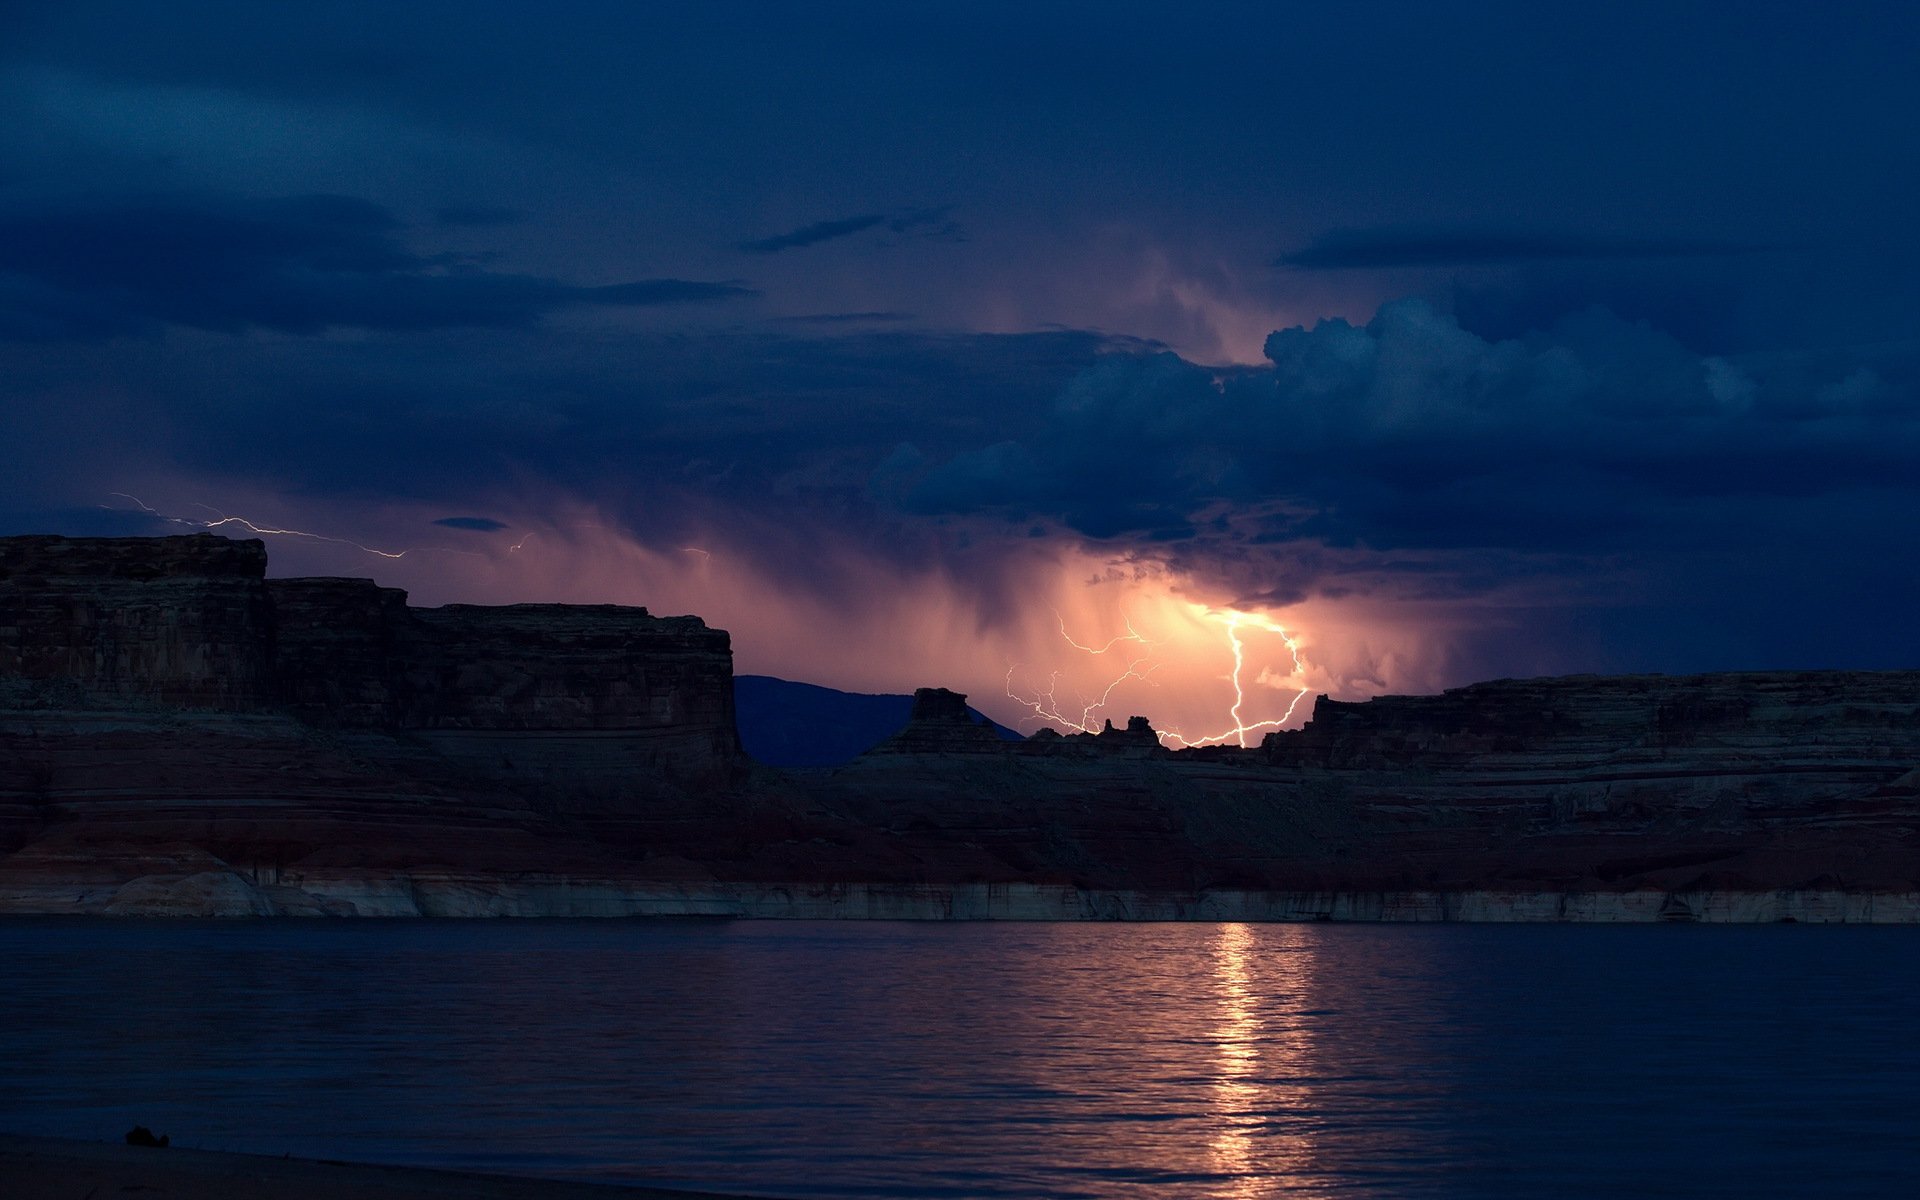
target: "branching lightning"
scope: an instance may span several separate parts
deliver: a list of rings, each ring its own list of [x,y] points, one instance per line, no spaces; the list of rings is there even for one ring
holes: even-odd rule
[[[1266,617],[1234,609],[1216,609],[1195,605],[1194,618],[1220,627],[1232,657],[1232,668],[1225,677],[1234,695],[1226,715],[1232,726],[1219,733],[1190,738],[1175,728],[1158,731],[1164,743],[1177,749],[1221,745],[1232,742],[1245,749],[1249,735],[1283,728],[1293,717],[1300,702],[1311,689],[1299,689],[1279,717],[1248,722],[1243,712],[1247,703],[1245,680],[1246,654],[1242,628],[1275,634],[1286,647],[1292,663],[1291,679],[1302,679],[1305,669],[1298,639],[1281,624]],[[1099,645],[1082,642],[1073,637],[1056,609],[1060,636],[1071,647],[1091,657],[1103,656],[1121,644],[1132,643],[1145,648],[1103,686],[1097,698],[1080,704],[1077,712],[1059,697],[1061,671],[1051,672],[1046,687],[1023,693],[1015,687],[1018,664],[1009,664],[1005,685],[1006,696],[1029,710],[1031,720],[1085,733],[1098,733],[1115,690],[1128,680],[1149,681],[1163,663],[1152,661],[1163,642],[1152,641],[1138,631],[1131,619],[1123,617],[1126,632]]]
[[[1177,731],[1163,731],[1161,736],[1181,748],[1224,744],[1231,739],[1245,749],[1248,734],[1280,729],[1293,717],[1299,703],[1309,692],[1311,688],[1300,688],[1279,718],[1247,723],[1241,713],[1246,700],[1243,681],[1245,654],[1239,631],[1243,624],[1277,635],[1288,650],[1294,668],[1290,678],[1301,679],[1305,669],[1297,639],[1278,623],[1266,618],[1231,609],[1222,613],[1207,609],[1206,616],[1222,624],[1233,655],[1233,667],[1229,677],[1235,697],[1228,714],[1234,725],[1222,733],[1189,739]]]
[[[1121,642],[1136,642],[1151,648],[1152,644],[1135,630],[1130,620],[1123,615],[1122,619],[1127,632],[1110,640],[1103,645],[1097,648],[1078,642],[1068,633],[1064,616],[1056,608],[1054,611],[1061,636],[1070,646],[1092,655],[1103,655]]]
[[[1122,673],[1107,683],[1097,699],[1082,703],[1077,717],[1069,714],[1058,695],[1060,671],[1051,672],[1046,688],[1026,696],[1014,690],[1014,676],[1019,668],[1017,664],[1009,665],[1006,680],[1006,695],[1031,710],[1032,718],[1040,722],[1067,726],[1077,732],[1098,733],[1100,728],[1094,723],[1101,719],[1114,691],[1130,678],[1151,682],[1150,677],[1159,664],[1148,665],[1144,671],[1140,669],[1149,656],[1144,655],[1130,662]]]
[[[1070,715],[1070,706],[1065,706],[1058,696],[1060,671],[1051,672],[1047,686],[1028,695],[1015,691],[1014,677],[1019,668],[1018,664],[1009,664],[1005,686],[1007,697],[1031,710],[1031,720],[1065,726],[1079,732],[1098,733],[1095,721],[1101,719],[1115,689],[1129,679],[1148,680],[1158,663],[1140,669],[1152,656],[1154,645],[1136,631],[1129,619],[1122,617],[1127,632],[1097,647],[1079,642],[1068,632],[1064,616],[1056,608],[1054,612],[1061,637],[1072,647],[1094,657],[1104,655],[1122,643],[1135,643],[1145,647],[1145,652],[1133,658],[1122,672],[1105,685],[1097,699],[1081,702],[1079,716]]]

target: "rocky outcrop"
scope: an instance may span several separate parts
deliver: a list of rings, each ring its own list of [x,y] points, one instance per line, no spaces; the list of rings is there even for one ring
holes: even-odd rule
[[[966,695],[943,688],[922,687],[914,692],[908,722],[898,733],[873,748],[868,754],[884,756],[938,754],[992,754],[1001,752],[1004,744],[992,724],[984,719],[976,719],[966,704]]]
[[[1259,749],[1165,750],[1144,716],[1093,733],[1004,741],[946,689],[922,689],[901,732],[842,768],[790,774],[748,768],[737,750],[727,636],[694,619],[610,606],[408,607],[404,593],[363,580],[265,578],[261,545],[202,536],[145,540],[0,539],[0,911],[184,914],[638,914],[1329,919],[1915,919],[1920,885],[1920,672],[1811,672],[1493,681],[1432,696],[1318,703],[1305,730],[1270,736]]]

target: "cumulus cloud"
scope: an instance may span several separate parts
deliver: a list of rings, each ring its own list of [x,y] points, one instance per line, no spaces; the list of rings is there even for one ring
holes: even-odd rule
[[[1666,665],[1752,662],[1803,636],[1833,638],[1835,629],[1788,625],[1785,609],[1812,611],[1844,594],[1873,633],[1851,634],[1854,655],[1890,636],[1915,649],[1900,608],[1920,598],[1920,578],[1898,532],[1920,519],[1920,420],[1915,363],[1895,355],[1877,367],[1700,356],[1648,326],[1589,310],[1529,338],[1495,341],[1477,336],[1422,301],[1389,304],[1364,326],[1333,319],[1272,334],[1266,369],[1222,374],[1166,354],[1110,356],[1075,377],[1019,436],[907,462],[896,455],[892,489],[906,509],[929,516],[995,513],[1010,525],[1038,521],[1105,544],[1137,547],[1251,601],[1285,605],[1317,597],[1374,596],[1480,613],[1465,625],[1504,626],[1500,612],[1532,612],[1542,655],[1585,644],[1599,610],[1623,605],[1644,614],[1618,645],[1663,646]],[[1748,564],[1771,564],[1773,599],[1756,599]],[[1479,661],[1511,661],[1523,639],[1511,632]],[[1720,627],[1701,613],[1716,603],[1750,615]],[[1885,576],[1863,604],[1856,581]],[[1685,648],[1667,644],[1680,627],[1694,630]],[[1620,665],[1620,649],[1587,649]]]
[[[1695,354],[1657,330],[1594,310],[1568,317],[1537,337],[1500,341],[1482,339],[1422,301],[1389,304],[1366,326],[1335,319],[1276,332],[1266,341],[1267,369],[1225,375],[1166,354],[1109,358],[1073,379],[1027,435],[955,454],[924,475],[908,502],[932,513],[988,506],[1050,515],[1093,537],[1144,528],[1137,520],[1117,531],[1116,514],[1140,514],[1151,523],[1191,522],[1209,506],[1289,501],[1281,531],[1376,545],[1586,545],[1630,529],[1675,496],[1804,493],[1860,486],[1910,484],[1920,430],[1914,419],[1865,419],[1857,397],[1879,393],[1879,378],[1850,373],[1818,393],[1830,402],[1808,410],[1801,390],[1732,360]]]
[[[254,328],[305,334],[340,327],[419,331],[455,327],[529,326],[548,313],[576,307],[661,305],[734,299],[755,294],[740,282],[655,279],[605,286],[580,286],[542,277],[489,271],[459,259],[421,255],[405,245],[403,224],[383,207],[354,197],[319,195],[256,200],[175,197],[0,209],[0,333],[44,338],[133,332],[165,324],[228,332]]]
[[[524,530],[571,528],[551,515],[567,499],[669,558],[689,545],[749,560],[781,597],[862,613],[871,575],[822,568],[822,546],[856,547],[883,570],[943,581],[983,623],[1014,621],[1033,594],[1015,577],[1037,548],[1065,547],[1165,575],[1194,596],[1351,622],[1342,679],[1435,682],[1517,671],[1882,662],[1915,644],[1908,608],[1920,599],[1920,572],[1903,540],[1920,516],[1920,362],[1900,350],[1750,358],[1701,355],[1649,326],[1597,310],[1573,314],[1526,338],[1487,339],[1422,301],[1389,304],[1364,325],[1335,319],[1273,332],[1263,368],[1210,368],[1140,344],[1076,331],[1012,336],[869,330],[834,338],[728,332],[591,339],[575,330],[440,330],[401,342],[171,340],[103,346],[83,370],[57,348],[17,344],[0,355],[21,411],[71,414],[58,425],[0,424],[0,455],[38,464],[47,511],[144,487],[112,462],[170,462],[177,504],[274,495],[288,523],[330,507],[329,530],[411,546],[409,526],[366,530],[373,497],[445,523],[450,547],[483,547],[451,531],[498,519]],[[110,453],[118,413],[142,411],[138,452]],[[1366,629],[1392,625],[1395,668],[1378,665]],[[1420,640],[1462,649],[1443,675],[1415,650]],[[1834,604],[1852,605],[1846,622],[1818,620]],[[69,431],[90,430],[84,455]]]

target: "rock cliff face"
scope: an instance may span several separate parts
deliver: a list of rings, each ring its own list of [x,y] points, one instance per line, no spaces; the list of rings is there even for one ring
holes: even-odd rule
[[[130,861],[179,844],[269,873],[315,852],[357,860],[489,862],[505,868],[578,855],[578,834],[552,827],[556,815],[614,824],[684,816],[696,797],[728,787],[742,768],[733,721],[729,639],[694,618],[656,618],[637,608],[535,605],[409,609],[402,592],[354,579],[264,580],[264,545],[202,535],[154,539],[0,538],[0,853],[17,850],[11,866],[53,874],[102,857],[73,847],[115,846]]]
[[[248,710],[266,703],[271,691],[271,621],[263,580],[267,560],[263,543],[201,536],[148,539],[71,539],[53,536],[0,538],[0,681],[20,692],[32,684],[90,697],[145,701],[168,706]]]
[[[486,914],[693,912],[784,915],[1438,919],[1920,919],[1920,672],[1817,672],[1496,681],[1429,696],[1319,703],[1305,730],[1270,736],[1259,749],[1166,750],[1143,717],[1096,734],[1002,741],[945,689],[921,689],[904,730],[844,768],[792,774],[750,768],[738,753],[727,636],[697,621],[608,606],[408,607],[404,593],[358,579],[266,579],[263,546],[206,536],[157,539],[0,538],[0,912]]]
[[[605,809],[653,773],[702,788],[725,786],[739,765],[728,637],[693,617],[655,618],[639,607],[552,605],[406,607],[404,594],[360,580],[288,579],[267,584],[275,621],[273,672],[277,695],[295,716],[319,728],[397,730],[475,772],[545,780],[556,797]]]
[[[1271,735],[1260,749],[1163,750],[1142,720],[1094,735],[1042,736],[1005,748],[958,742],[952,722],[922,721],[816,788],[822,804],[889,831],[903,847],[939,843],[947,865],[969,882],[1071,882],[1086,888],[1197,893],[1224,889],[1311,890],[1332,895],[1473,894],[1504,888],[1519,912],[1560,911],[1537,897],[1638,890],[1740,894],[1816,890],[1907,895],[1920,889],[1920,671],[1751,673],[1684,677],[1572,677],[1477,684],[1437,696],[1384,698],[1352,704],[1321,699],[1305,730]]]
[[[1391,696],[1355,704],[1320,698],[1304,730],[1268,735],[1261,751],[1272,766],[1333,773],[1370,792],[1375,803],[1447,808],[1457,817],[1564,836],[1611,831],[1626,832],[1695,820],[1727,831],[1795,820],[1895,835],[1917,815],[1889,801],[1906,787],[1897,781],[1920,760],[1920,672],[1833,671],[1506,680],[1477,684],[1432,696]]]
[[[482,773],[535,769],[561,764],[603,774],[651,768],[701,787],[724,782],[738,765],[728,637],[693,617],[655,618],[639,607],[549,605],[407,607],[405,592],[354,579],[266,579],[264,544],[200,535],[154,539],[0,538],[0,678],[17,693],[99,710],[132,701],[159,709],[286,714],[316,728],[405,734]]]

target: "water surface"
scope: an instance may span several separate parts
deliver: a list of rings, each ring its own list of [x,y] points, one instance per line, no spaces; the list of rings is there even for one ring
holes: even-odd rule
[[[1920,1196],[1920,930],[1792,927],[943,924],[724,922],[142,922],[0,921],[0,1130],[105,1139],[143,1122],[184,1145],[804,1197]]]

